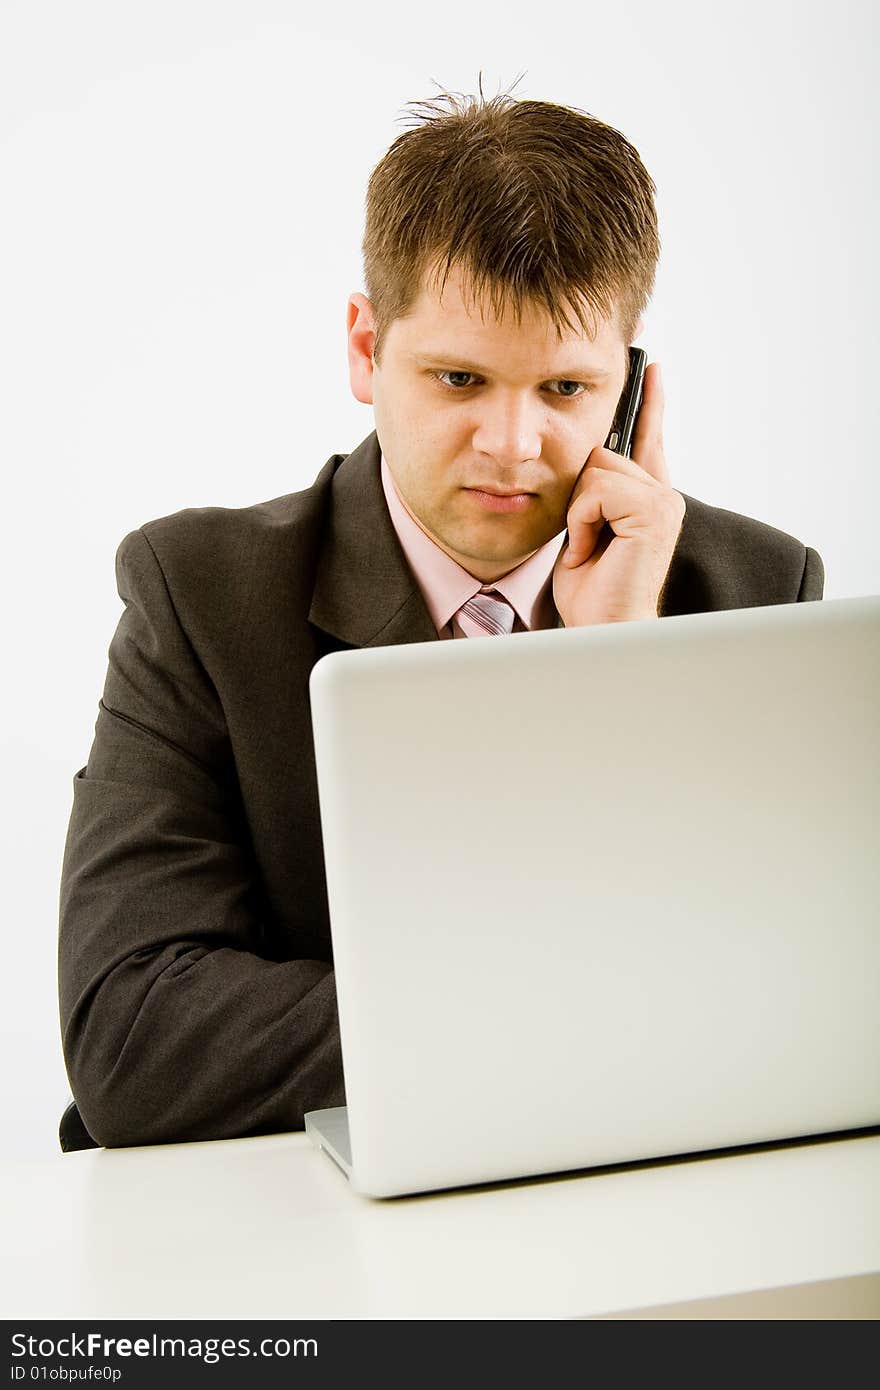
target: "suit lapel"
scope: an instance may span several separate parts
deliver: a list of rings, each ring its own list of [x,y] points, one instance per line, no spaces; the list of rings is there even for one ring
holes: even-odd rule
[[[336,467],[332,478],[327,516],[308,621],[347,646],[366,647],[439,640],[438,633],[408,565],[390,518],[380,476],[380,447],[375,430]]]

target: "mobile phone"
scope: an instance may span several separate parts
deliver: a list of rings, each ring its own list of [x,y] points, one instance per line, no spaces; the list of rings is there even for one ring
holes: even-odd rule
[[[648,355],[643,349],[629,346],[629,374],[606,442],[605,447],[629,459],[635,426],[642,401],[643,384]]]

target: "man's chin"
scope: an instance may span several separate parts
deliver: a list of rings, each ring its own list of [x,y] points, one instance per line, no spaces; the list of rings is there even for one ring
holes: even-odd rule
[[[449,544],[461,554],[488,563],[507,561],[514,564],[537,551],[564,528],[564,523],[554,530],[527,524],[511,515],[499,515],[486,524],[470,529],[458,528],[455,534],[449,534]]]
[[[482,536],[478,542],[471,536],[461,536],[444,539],[442,548],[464,568],[473,571],[475,566],[495,568],[499,575],[517,567],[543,546],[550,537],[533,537],[524,533],[515,537],[500,537],[493,541]]]

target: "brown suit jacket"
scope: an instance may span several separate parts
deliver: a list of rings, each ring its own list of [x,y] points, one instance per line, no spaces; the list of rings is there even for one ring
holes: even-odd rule
[[[108,671],[88,764],[77,773],[61,883],[59,974],[64,1055],[75,1098],[89,1132],[105,1146],[210,1139],[300,1128],[306,1110],[345,1102],[308,695],[309,672],[322,654],[343,648],[439,640],[391,524],[381,486],[379,444],[374,431],[349,455],[333,455],[308,489],[243,509],[195,508],[151,522],[124,537],[117,554],[117,583],[125,608],[110,646]],[[686,496],[686,513],[661,602],[661,616],[820,599],[825,575],[819,554],[777,529]]]

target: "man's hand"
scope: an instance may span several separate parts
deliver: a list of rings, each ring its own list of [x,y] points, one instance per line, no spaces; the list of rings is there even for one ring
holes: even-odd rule
[[[687,508],[683,496],[671,488],[663,451],[662,432],[664,398],[659,365],[653,362],[646,368],[642,402],[634,435],[631,460],[600,446],[592,450],[571,494],[566,521],[569,536],[558,557],[553,572],[553,600],[566,627],[658,617],[658,604]]]

